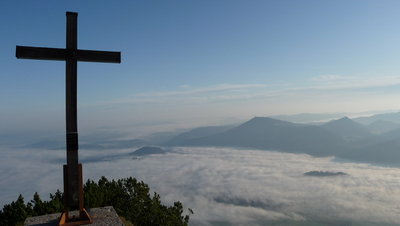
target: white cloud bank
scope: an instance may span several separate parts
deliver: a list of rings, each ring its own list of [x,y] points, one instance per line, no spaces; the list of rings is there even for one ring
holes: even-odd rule
[[[226,148],[177,148],[165,155],[154,155],[136,159],[117,159],[112,161],[90,162],[84,164],[84,177],[96,180],[103,175],[109,178],[119,178],[133,176],[149,184],[152,190],[160,193],[164,201],[168,203],[178,200],[182,201],[186,208],[192,208],[196,214],[191,216],[191,224],[196,225],[213,225],[224,222],[235,225],[262,225],[271,220],[289,220],[302,221],[309,220],[342,222],[359,222],[377,225],[384,223],[393,224],[400,222],[400,169],[374,166],[366,164],[346,163],[335,162],[330,158],[316,158],[306,155],[291,154],[253,150],[238,150]],[[61,162],[66,158],[63,150],[54,151],[38,150],[15,150],[11,151],[1,150],[0,175],[0,200],[2,205],[16,199],[21,192],[27,200],[31,199],[33,192],[38,191],[43,197],[48,197],[48,193],[62,187],[62,179]],[[350,176],[326,177],[314,177],[304,176],[303,173],[312,170],[339,171],[346,172]],[[99,155],[116,154],[116,150],[100,153],[95,151],[81,150],[80,155],[83,160]],[[133,150],[119,150],[118,153],[125,153]]]

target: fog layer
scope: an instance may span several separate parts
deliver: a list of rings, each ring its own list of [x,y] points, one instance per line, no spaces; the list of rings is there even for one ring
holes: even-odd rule
[[[109,178],[135,177],[149,184],[153,192],[159,193],[165,203],[171,203],[177,200],[182,201],[185,208],[192,208],[195,214],[191,216],[191,225],[214,225],[218,224],[249,225],[262,225],[267,223],[292,222],[304,223],[308,222],[342,224],[346,223],[379,225],[400,223],[400,169],[375,166],[367,164],[345,163],[336,161],[332,158],[316,158],[308,155],[281,153],[271,151],[241,150],[226,148],[173,148],[167,153],[134,158],[126,154],[134,150],[126,149],[107,151],[80,150],[80,156],[84,164],[84,178],[96,180],[102,176]],[[18,198],[18,194],[22,193],[28,201],[37,190],[43,198],[47,198],[49,193],[62,188],[62,163],[65,157],[65,150],[10,150],[2,149],[0,181],[0,206]],[[349,175],[331,177],[305,177],[304,172],[315,171],[343,172]]]

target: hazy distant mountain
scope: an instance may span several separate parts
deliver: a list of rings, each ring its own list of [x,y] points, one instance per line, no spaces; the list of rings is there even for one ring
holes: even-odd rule
[[[188,129],[176,129],[178,130],[170,131],[158,132],[147,135],[142,138],[147,141],[148,141],[149,144],[156,145],[161,145],[167,142],[173,138],[179,135],[188,131]]]
[[[342,154],[340,157],[347,159],[364,162],[378,163],[391,164],[396,164],[396,165],[400,164],[400,139],[393,139],[391,140],[386,140],[367,145],[361,148],[356,149]]]
[[[354,118],[353,120],[360,123],[367,125],[368,125],[379,120],[381,120],[394,123],[399,123],[400,125],[400,112],[395,112],[397,113],[390,113],[378,114],[370,116]]]
[[[337,119],[345,116],[347,114],[345,113],[300,113],[302,114],[286,115],[279,115],[271,116],[271,118],[297,123],[317,123],[326,122],[333,119]]]
[[[382,134],[379,136],[382,140],[386,140],[399,139],[400,137],[400,129],[396,129]]]
[[[343,117],[343,118],[337,120],[333,120],[327,123],[322,125],[322,127],[343,138],[344,140],[349,141],[354,141],[362,139],[371,136],[372,134],[367,126],[363,125],[352,120],[347,117]]]
[[[321,156],[331,155],[344,150],[345,148],[343,145],[344,141],[342,138],[327,130],[319,126],[299,124],[283,121],[265,117],[256,117],[238,126],[217,134],[197,138],[179,139],[179,143],[175,138],[173,144],[177,146],[220,146],[243,147],[274,150],[278,150],[290,152],[305,153]]]
[[[215,126],[201,127],[193,129],[187,132],[182,133],[174,137],[167,142],[165,143],[168,145],[180,145],[188,140],[191,140],[204,137],[207,136],[211,136],[220,133],[224,132],[234,127],[233,125],[226,125],[222,126]]]
[[[375,134],[381,134],[398,129],[400,129],[400,124],[398,123],[382,120],[377,120],[368,125],[368,127],[369,131]]]
[[[376,163],[391,164],[400,164],[400,129],[390,130],[397,127],[396,123],[381,121],[383,120],[379,120],[372,123],[367,127],[370,131],[375,129],[375,134],[371,132],[370,135],[358,140],[352,141],[354,142],[348,144],[348,151],[340,153],[336,156],[343,158],[357,161],[366,162]],[[380,128],[380,133],[376,132],[376,128]],[[382,132],[386,130],[389,130],[389,132]]]

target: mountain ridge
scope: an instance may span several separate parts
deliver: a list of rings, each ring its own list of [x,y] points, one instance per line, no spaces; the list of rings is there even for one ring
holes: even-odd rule
[[[310,154],[321,156],[327,156],[332,154],[334,150],[341,148],[343,140],[339,137],[325,129],[315,125],[299,124],[271,118],[267,117],[255,117],[238,126],[221,133],[194,139],[185,140],[175,144],[174,146],[225,146],[251,148],[281,150],[296,153],[302,153],[307,150]],[[315,140],[314,145],[309,145]],[[329,142],[329,145],[323,145]],[[304,136],[308,134],[311,136]]]
[[[254,148],[264,150],[271,150],[294,153],[303,153],[315,156],[334,156],[351,160],[367,162],[388,163],[400,163],[400,142],[396,142],[396,138],[400,140],[400,129],[391,131],[381,134],[375,134],[371,132],[369,127],[354,120],[347,117],[333,120],[320,125],[304,124],[290,122],[269,117],[253,117],[253,118],[239,125],[221,132],[203,136],[177,140],[165,144],[168,146],[215,146],[245,148]],[[385,151],[380,149],[385,147]]]

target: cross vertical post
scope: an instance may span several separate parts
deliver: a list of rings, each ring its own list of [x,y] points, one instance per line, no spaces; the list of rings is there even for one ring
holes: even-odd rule
[[[52,60],[66,61],[66,152],[67,164],[63,166],[64,184],[64,211],[60,218],[59,225],[66,226],[87,224],[92,222],[91,218],[84,208],[82,166],[79,162],[78,157],[78,147],[77,112],[77,65],[78,61],[89,62],[116,63],[121,63],[121,52],[86,50],[77,49],[77,18],[78,14],[74,12],[67,12],[66,31],[66,49],[56,48],[38,47],[16,46],[16,58],[21,59]],[[79,216],[74,218],[69,217],[69,210],[79,209]]]
[[[77,43],[77,13],[73,13],[67,12],[66,37],[66,48],[71,55],[66,60],[66,135],[67,157],[67,188],[69,192],[67,193],[65,198],[69,208],[76,209],[79,203],[79,193],[79,189],[78,172],[78,142],[77,119],[77,61],[76,57]]]

